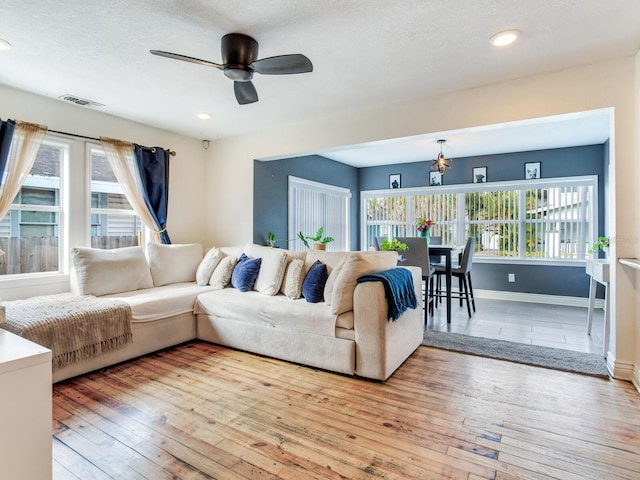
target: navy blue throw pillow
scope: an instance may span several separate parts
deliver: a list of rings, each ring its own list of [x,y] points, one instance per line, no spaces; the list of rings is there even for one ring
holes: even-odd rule
[[[257,278],[261,264],[261,258],[252,259],[243,253],[240,257],[232,273],[231,282],[232,286],[242,292],[250,291],[253,287]]]
[[[322,301],[325,285],[328,278],[328,273],[327,266],[318,260],[311,266],[303,282],[302,289],[302,294],[308,303],[317,303]]]

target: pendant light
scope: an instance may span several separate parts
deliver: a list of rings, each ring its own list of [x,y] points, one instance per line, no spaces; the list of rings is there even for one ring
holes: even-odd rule
[[[436,141],[440,144],[441,150],[437,157],[433,162],[431,169],[439,172],[442,174],[444,174],[446,168],[447,168],[451,165],[452,159],[446,159],[442,151],[443,144],[447,141],[443,139],[440,139]]]

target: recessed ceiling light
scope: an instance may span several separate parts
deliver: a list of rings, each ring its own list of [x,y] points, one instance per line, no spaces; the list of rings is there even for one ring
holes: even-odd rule
[[[0,51],[4,51],[12,49],[11,48],[11,44],[7,41],[3,39],[0,38]]]
[[[211,118],[211,114],[210,113],[202,112],[200,113],[198,113],[197,116],[199,119],[206,120]]]
[[[499,32],[493,35],[490,39],[490,43],[495,46],[499,47],[508,45],[512,43],[519,37],[521,33],[519,30],[511,29],[512,30],[507,30]]]

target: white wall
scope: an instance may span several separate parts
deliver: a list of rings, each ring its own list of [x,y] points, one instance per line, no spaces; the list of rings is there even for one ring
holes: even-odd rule
[[[159,146],[176,151],[177,155],[171,159],[167,228],[173,243],[186,243],[195,242],[205,244],[206,236],[205,219],[201,217],[206,182],[205,173],[206,153],[199,140],[102,113],[92,109],[6,87],[0,85],[0,117],[4,120],[15,119],[47,125],[50,129],[93,137],[107,136],[148,146]],[[71,147],[69,163],[70,175],[71,214],[79,228],[70,232],[70,246],[87,246],[89,227],[88,211],[83,203],[87,192],[85,169],[85,144],[83,140],[69,138],[74,141]],[[29,296],[69,291],[69,275],[45,275],[39,278],[17,279],[0,278],[0,299],[7,300]]]
[[[627,57],[602,63],[416,100],[402,104],[379,107],[335,118],[304,122],[292,126],[214,142],[208,153],[207,173],[208,181],[207,204],[217,206],[209,211],[207,238],[209,244],[225,245],[249,243],[252,239],[253,159],[292,154],[303,154],[325,149],[365,142],[521,120],[609,107],[615,110],[615,130],[611,143],[610,190],[616,194],[610,199],[610,234],[615,240],[611,249],[611,258],[640,256],[638,215],[640,211],[636,192],[638,155],[636,143],[638,121],[635,110],[635,93],[637,88],[635,76],[635,58]],[[616,262],[612,262],[612,317],[617,328],[612,355],[618,377],[631,379],[640,344],[636,332],[637,317],[635,276],[623,273]],[[617,203],[625,206],[616,211]]]

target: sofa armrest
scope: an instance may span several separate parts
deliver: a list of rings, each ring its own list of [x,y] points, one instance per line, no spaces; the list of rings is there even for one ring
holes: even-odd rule
[[[356,348],[356,374],[364,377],[381,380],[387,379],[416,349],[423,341],[424,322],[423,318],[422,282],[421,269],[417,267],[403,267],[409,269],[412,273],[415,291],[418,302],[418,308],[405,311],[395,322],[389,320],[387,301],[385,297],[384,285],[380,282],[365,282],[357,285],[354,292],[354,324]]]

